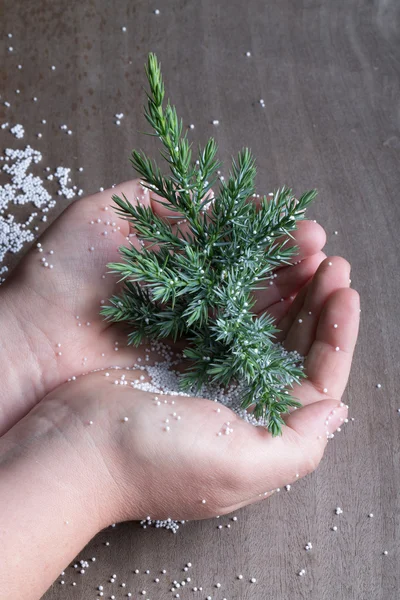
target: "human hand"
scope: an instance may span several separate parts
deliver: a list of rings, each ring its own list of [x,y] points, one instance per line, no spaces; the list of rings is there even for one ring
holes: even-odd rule
[[[107,263],[118,260],[118,247],[126,243],[130,224],[116,216],[109,206],[112,193],[125,194],[132,202],[137,197],[145,203],[150,201],[156,213],[165,216],[167,210],[158,203],[150,200],[137,179],[75,202],[55,222],[40,239],[41,248],[32,248],[0,290],[0,314],[2,337],[0,344],[0,356],[5,367],[4,384],[0,392],[0,436],[33,407],[42,397],[72,376],[114,364],[129,366],[138,355],[134,348],[126,346],[126,335],[120,325],[107,323],[99,315],[101,303],[115,293],[118,284],[114,275],[107,273]],[[324,229],[312,221],[301,221],[289,245],[297,244],[300,253],[296,257],[297,264],[279,269],[271,287],[266,291],[258,291],[256,310],[260,312],[267,310],[279,321],[285,316],[296,294],[312,276],[325,255],[320,251],[325,242]],[[42,266],[47,262],[49,267]]]
[[[274,438],[263,428],[257,428],[243,421],[228,408],[206,399],[181,396],[158,396],[159,404],[154,400],[156,394],[132,388],[129,384],[145,372],[137,370],[111,370],[93,373],[61,386],[39,404],[50,416],[59,412],[59,406],[71,412],[71,420],[79,422],[86,436],[90,436],[100,460],[114,480],[113,496],[117,499],[117,511],[109,515],[110,521],[142,518],[148,514],[153,518],[198,519],[227,513],[254,501],[314,470],[321,459],[329,436],[342,424],[347,415],[347,408],[341,401],[348,377],[359,325],[359,297],[357,292],[349,288],[349,264],[342,258],[322,262],[312,281],[299,295],[286,318],[284,346],[307,355],[305,366],[307,379],[293,389],[293,394],[304,406],[285,417],[286,424],[281,437]],[[228,421],[233,432],[230,436],[218,435]],[[142,345],[138,350],[142,365],[147,363]],[[121,374],[127,385],[115,385],[114,381],[121,383]]]
[[[349,265],[342,258],[323,261],[312,280],[297,297],[284,321],[285,346],[307,355],[305,367],[308,378],[292,391],[304,406],[286,416],[282,436],[273,438],[266,429],[249,425],[225,407],[207,399],[181,396],[160,395],[160,405],[154,400],[155,394],[132,388],[128,383],[145,372],[136,369],[98,371],[64,384],[49,394],[0,439],[0,536],[5,560],[0,566],[0,578],[5,599],[25,597],[29,583],[29,597],[37,599],[96,532],[114,522],[150,516],[155,519],[200,519],[228,513],[240,507],[267,497],[277,488],[294,481],[316,468],[326,447],[327,439],[347,418],[347,407],[340,401],[348,379],[359,323],[359,296],[349,285]],[[30,534],[21,546],[18,535],[11,535],[9,525],[16,522]],[[228,421],[233,432],[228,436],[218,434]],[[49,565],[44,572],[37,563],[38,556]],[[146,362],[142,345],[138,350],[142,364]],[[114,381],[123,379],[128,385],[115,385]],[[29,578],[21,576],[21,566],[29,574]],[[152,352],[149,363],[158,358]]]

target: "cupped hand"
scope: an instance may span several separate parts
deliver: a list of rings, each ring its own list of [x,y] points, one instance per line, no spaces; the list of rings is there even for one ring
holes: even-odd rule
[[[126,346],[126,334],[118,324],[108,324],[99,314],[101,304],[116,292],[118,284],[115,276],[108,273],[107,263],[119,260],[118,247],[126,243],[130,233],[129,224],[114,214],[111,199],[112,194],[124,195],[133,203],[138,199],[143,203],[150,203],[156,213],[165,217],[167,210],[147,194],[137,179],[75,202],[54,222],[39,240],[40,247],[33,247],[0,290],[0,308],[2,335],[0,343],[0,355],[7,366],[4,379],[5,383],[0,392],[0,435],[26,414],[44,395],[68,379],[89,371],[113,365],[130,366],[135,360],[139,351]],[[266,290],[257,292],[257,312],[267,310],[277,319],[278,327],[291,319],[288,311],[296,295],[311,278],[325,256],[321,251],[325,241],[325,233],[322,227],[311,221],[301,221],[289,245],[298,245],[299,253],[293,265],[279,269],[272,285]],[[134,244],[137,238],[131,237]]]
[[[130,386],[146,371],[134,369],[110,369],[82,376],[52,391],[34,410],[55,422],[59,431],[67,423],[75,429],[80,427],[91,464],[97,456],[103,492],[114,499],[109,514],[102,517],[105,522],[144,518],[148,515],[156,519],[199,519],[228,513],[242,506],[266,498],[277,488],[295,481],[316,468],[323,454],[328,439],[347,418],[347,408],[341,401],[348,377],[358,332],[359,318],[359,297],[357,292],[349,288],[349,264],[342,258],[323,261],[312,280],[297,297],[283,321],[285,346],[307,355],[305,363],[307,379],[292,391],[304,406],[287,415],[282,436],[273,438],[266,429],[248,424],[226,407],[208,399],[150,393]],[[144,346],[138,348],[142,365],[146,362]],[[224,433],[228,421],[231,432],[229,436]],[[157,358],[153,353],[150,362]]]

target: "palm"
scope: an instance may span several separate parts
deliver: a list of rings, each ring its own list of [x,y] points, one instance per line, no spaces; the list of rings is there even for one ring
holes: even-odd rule
[[[286,425],[280,438],[273,438],[264,428],[254,428],[226,408],[206,399],[159,395],[132,388],[130,384],[144,373],[135,369],[104,371],[90,374],[60,388],[48,396],[37,408],[51,415],[67,407],[83,426],[101,457],[101,463],[117,482],[116,497],[123,495],[117,519],[138,519],[149,513],[154,518],[198,519],[228,513],[246,504],[264,499],[277,488],[292,482],[316,468],[326,445],[327,433],[333,433],[347,415],[346,407],[340,402],[347,380],[358,329],[359,313],[359,295],[348,287],[348,263],[336,257],[331,267],[325,260],[311,282],[297,297],[285,319],[285,345],[307,354],[306,367],[308,379],[294,391],[304,406],[286,417]],[[230,436],[222,435],[228,421],[233,432]],[[140,347],[136,355],[145,363],[145,351]],[[150,362],[161,357],[149,354]]]
[[[85,372],[115,364],[126,366],[131,365],[138,351],[126,346],[126,334],[119,326],[107,324],[99,315],[100,303],[107,300],[115,291],[117,286],[115,277],[107,273],[107,263],[118,259],[118,247],[125,242],[130,229],[128,223],[116,217],[111,208],[105,211],[110,204],[111,190],[81,200],[71,205],[41,238],[43,253],[33,248],[7,283],[8,290],[12,293],[13,301],[29,342],[40,356],[45,391],[49,391],[67,379]],[[303,260],[298,264],[280,269],[272,287],[264,292],[258,292],[256,310],[260,312],[267,310],[276,318],[283,337],[287,336],[289,343],[293,343],[293,333],[290,327],[296,314],[289,310],[294,296],[311,278],[325,256],[320,250],[326,238],[321,227],[310,221],[300,222],[295,241],[300,248],[299,258]],[[143,194],[140,185],[135,181],[122,184],[112,191],[120,195],[124,193],[131,201]],[[54,269],[44,268],[41,262],[43,258],[54,265]],[[153,208],[160,213],[165,213],[165,209],[155,202]],[[299,333],[302,338],[304,327]]]

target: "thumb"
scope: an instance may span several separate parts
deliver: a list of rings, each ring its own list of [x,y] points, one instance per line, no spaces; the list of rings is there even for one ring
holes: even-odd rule
[[[298,478],[302,477],[315,470],[322,458],[328,441],[347,416],[347,406],[336,399],[327,399],[312,403],[294,411],[285,418],[286,425],[283,429],[282,436],[282,444],[277,461],[282,463],[278,471],[281,475],[277,487],[290,483]]]
[[[156,215],[162,218],[169,218],[171,223],[172,224],[176,223],[178,215],[182,218],[182,214],[176,211],[169,208],[165,205],[169,203],[167,200],[159,195],[155,192],[151,191],[150,194],[150,204],[153,211]],[[209,189],[202,200],[208,199],[212,201],[214,197],[214,192],[211,188],[210,191]],[[205,212],[209,211],[211,207],[211,204],[207,204],[205,207]],[[190,192],[190,196],[192,197],[192,192]]]
[[[340,427],[347,415],[348,409],[346,405],[336,399],[327,399],[312,403],[294,411],[286,418],[286,425],[296,432],[302,439],[305,444],[316,439],[321,439],[325,441]]]
[[[283,429],[282,436],[274,438],[266,431],[256,431],[256,435],[246,436],[246,444],[240,444],[241,455],[235,457],[236,467],[245,483],[240,491],[241,495],[240,501],[232,504],[225,512],[229,512],[269,497],[274,491],[301,478],[316,469],[324,453],[329,438],[340,427],[347,415],[347,406],[335,399],[326,399],[303,407],[292,412],[286,419],[286,425]]]
[[[287,417],[286,424],[293,435],[288,436],[288,444],[293,444],[297,449],[298,460],[296,477],[302,477],[315,470],[319,464],[323,456],[328,440],[333,437],[337,429],[341,427],[348,414],[348,409],[346,405],[339,401],[334,399],[328,399],[310,404],[294,411]]]

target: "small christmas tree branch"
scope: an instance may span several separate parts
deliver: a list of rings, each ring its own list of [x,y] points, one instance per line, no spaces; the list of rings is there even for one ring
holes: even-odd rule
[[[150,207],[139,204],[133,205],[124,197],[113,196],[117,213],[132,224],[139,240],[147,245],[139,250],[132,246],[120,248],[122,262],[110,264],[110,268],[125,283],[121,295],[112,297],[108,306],[103,307],[102,314],[108,319],[127,323],[131,330],[128,337],[129,343],[138,345],[146,339],[186,338],[188,344],[183,353],[190,361],[190,366],[181,376],[181,388],[189,392],[200,391],[203,384],[211,382],[225,386],[239,381],[243,391],[242,408],[252,407],[254,413],[273,435],[279,435],[284,421],[282,415],[300,404],[288,393],[294,384],[299,384],[305,375],[298,353],[286,352],[274,339],[278,331],[271,316],[266,313],[258,316],[251,310],[255,307],[254,290],[263,288],[262,283],[271,278],[276,267],[291,264],[299,249],[287,244],[316,194],[313,189],[297,199],[289,188],[278,189],[272,197],[254,201],[256,168],[250,149],[244,148],[232,162],[229,178],[220,182],[216,191],[212,193],[220,164],[216,158],[217,146],[212,137],[198,153],[197,161],[192,160],[192,147],[174,108],[168,101],[164,108],[164,87],[159,64],[154,54],[149,54],[146,70],[150,89],[147,95],[146,119],[163,145],[162,156],[169,168],[168,176],[142,151],[133,150],[131,162],[142,179],[143,185],[162,198],[158,201],[176,214],[163,219],[157,216]],[[186,220],[184,233],[174,221],[177,217]]]

